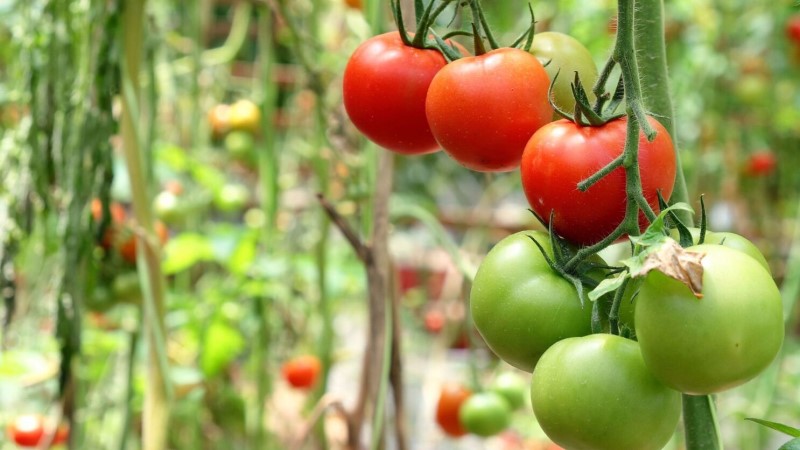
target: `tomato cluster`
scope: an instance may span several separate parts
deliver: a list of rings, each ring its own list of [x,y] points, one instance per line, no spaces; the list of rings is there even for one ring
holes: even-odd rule
[[[453,159],[463,166],[476,171],[495,172],[511,171],[518,167],[525,146],[535,131],[554,119],[554,113],[548,97],[549,86],[558,71],[580,72],[581,78],[591,83],[597,78],[597,70],[589,53],[579,42],[564,34],[552,32],[536,34],[530,51],[509,47],[502,47],[472,55],[459,43],[450,43],[462,56],[450,63],[439,50],[406,45],[400,32],[389,32],[369,39],[360,45],[348,60],[343,79],[343,101],[350,120],[366,137],[384,148],[404,155],[417,155],[435,152],[442,149]],[[570,90],[570,76],[565,76],[554,86],[554,100],[557,105],[570,110],[574,104]]]
[[[525,402],[527,387],[524,381],[517,375],[511,372],[502,372],[489,384],[487,389],[478,392],[474,392],[463,384],[455,382],[446,383],[442,386],[436,408],[436,422],[444,433],[455,438],[470,434],[482,437],[487,437],[496,435],[509,427],[513,411],[520,408]]]
[[[255,103],[248,99],[240,99],[231,104],[220,103],[212,107],[208,112],[207,117],[212,139],[222,142],[226,150],[233,159],[249,165],[254,164],[255,160],[254,150],[255,140],[261,129],[261,111]]]
[[[128,218],[128,214],[124,206],[117,202],[113,202],[108,206],[110,220],[98,242],[101,247],[106,250],[115,250],[124,261],[130,264],[135,264],[137,259],[137,246],[138,238],[132,222]],[[169,240],[169,230],[163,222],[157,220],[154,224],[154,230],[162,247]],[[104,214],[102,202],[98,199],[94,199],[90,206],[92,217],[96,223],[101,223]]]

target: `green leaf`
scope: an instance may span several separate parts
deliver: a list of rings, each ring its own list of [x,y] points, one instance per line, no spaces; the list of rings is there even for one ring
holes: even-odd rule
[[[258,237],[256,233],[250,233],[250,234],[239,240],[234,250],[226,262],[226,265],[229,271],[238,275],[244,275],[247,270],[251,267],[256,257],[256,248]]]
[[[792,437],[800,437],[800,429],[795,428],[784,424],[779,423],[756,418],[745,418],[745,420],[751,421],[788,435]],[[794,449],[795,448],[800,449],[800,444],[795,443],[796,447],[785,447],[788,448]],[[789,441],[786,445],[790,444],[793,441]],[[782,449],[786,446],[785,445],[780,448]]]
[[[645,231],[641,236],[634,236],[630,238],[633,243],[640,246],[645,247],[657,245],[663,242],[666,238],[667,233],[665,219],[670,212],[677,211],[684,211],[693,212],[692,207],[686,203],[679,202],[661,211],[656,218]]]
[[[200,262],[213,260],[214,253],[211,241],[207,238],[201,235],[193,233],[182,233],[170,240],[167,244],[165,250],[165,258],[163,266],[164,273],[169,275],[177,273],[188,269]]]
[[[612,278],[607,278],[601,281],[596,288],[591,291],[588,296],[591,301],[595,301],[604,295],[615,291],[622,286],[625,280],[629,277],[628,272],[624,272],[624,273]]]
[[[221,320],[214,320],[209,327],[206,332],[202,350],[200,365],[202,370],[206,377],[210,378],[218,375],[241,353],[245,346],[245,342],[244,338],[239,330],[229,325]]]

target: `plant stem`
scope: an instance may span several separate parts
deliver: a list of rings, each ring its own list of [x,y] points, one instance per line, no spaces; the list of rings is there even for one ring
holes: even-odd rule
[[[169,406],[164,368],[160,357],[163,353],[163,337],[166,333],[163,319],[164,301],[164,282],[159,258],[151,243],[158,240],[150,238],[154,235],[153,221],[147,189],[147,179],[143,170],[142,151],[136,123],[138,122],[139,74],[142,51],[145,0],[129,0],[124,3],[123,22],[123,85],[130,89],[122,97],[121,131],[125,158],[130,180],[134,211],[138,224],[143,228],[148,239],[137,239],[138,264],[140,273],[144,272],[150,285],[145,287],[146,301],[151,300],[154,314],[144,314],[148,352],[147,379],[143,415],[143,449],[148,450],[162,450],[166,448]]]

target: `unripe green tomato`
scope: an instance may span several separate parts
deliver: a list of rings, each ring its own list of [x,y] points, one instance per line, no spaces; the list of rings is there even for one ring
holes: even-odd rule
[[[544,65],[549,61],[551,62],[544,67],[551,81],[559,73],[552,91],[555,98],[555,104],[561,109],[569,113],[573,113],[575,108],[575,101],[570,84],[574,82],[576,70],[580,77],[581,83],[586,91],[590,101],[594,101],[594,96],[592,88],[598,77],[598,71],[592,56],[586,47],[573,37],[559,32],[549,31],[534,34],[532,46],[530,50]]]
[[[791,440],[783,444],[778,450],[800,450],[800,437]]]
[[[716,232],[707,230],[704,239],[704,244],[716,244],[731,248],[742,252],[753,258],[766,269],[770,271],[769,265],[766,259],[756,245],[743,236],[730,232]],[[698,243],[700,235],[700,229],[692,226],[689,230],[692,236],[694,245]],[[673,228],[671,235],[674,239],[679,240],[679,232]]]
[[[224,143],[225,148],[230,155],[236,160],[248,163],[254,162],[255,158],[254,149],[255,141],[253,136],[250,132],[234,130],[230,132],[225,136]]]
[[[248,188],[238,183],[228,183],[221,188],[217,194],[214,201],[216,206],[220,211],[227,212],[234,212],[242,210],[250,201],[250,192]]]
[[[774,359],[782,345],[784,332],[781,296],[777,286],[768,271],[754,259],[741,252],[721,245],[705,244],[691,247],[686,251],[706,254],[702,260],[702,298],[695,297],[686,285],[654,269],[645,276],[636,301],[635,316],[637,336],[645,363],[654,376],[672,388],[693,395],[705,395],[723,391],[741,385],[761,373]]]
[[[153,202],[153,210],[157,218],[169,225],[174,225],[179,224],[185,219],[188,212],[187,208],[179,196],[172,192],[165,190],[157,194]]]
[[[562,447],[573,450],[660,450],[665,446],[673,434],[678,422],[681,410],[681,398],[679,393],[667,387],[653,377],[646,367],[636,342],[612,334],[594,334],[589,336],[564,339],[556,343],[545,352],[534,370],[531,387],[531,400],[536,419],[549,438]]]
[[[459,411],[459,417],[462,424],[467,431],[478,436],[487,437],[497,434],[504,430],[510,425],[511,417],[511,408],[504,398],[495,392],[487,391],[471,395],[462,405]]]
[[[471,314],[476,327],[491,350],[502,359],[521,370],[532,371],[539,357],[554,343],[564,338],[589,334],[591,330],[591,305],[582,306],[574,285],[560,275],[549,266],[541,252],[531,239],[535,239],[552,259],[553,255],[548,234],[540,231],[522,231],[506,237],[492,248],[481,263],[473,281],[470,297]]]
[[[504,398],[513,411],[523,406],[527,392],[527,383],[518,375],[512,372],[503,372],[496,376],[492,383],[489,386],[489,390],[498,394]]]

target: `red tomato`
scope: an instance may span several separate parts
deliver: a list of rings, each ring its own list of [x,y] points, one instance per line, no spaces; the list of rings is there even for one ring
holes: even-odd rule
[[[578,183],[596,172],[622,153],[624,147],[627,118],[622,118],[597,127],[584,127],[567,120],[560,120],[544,126],[531,138],[522,157],[521,176],[524,191],[531,207],[543,220],[548,221],[552,211],[554,215],[553,230],[574,244],[587,245],[595,243],[611,233],[624,219],[626,202],[625,183],[626,179],[624,169],[620,167],[592,186],[585,192],[581,192],[576,188]],[[661,191],[663,197],[668,200],[672,192],[676,170],[674,150],[671,138],[663,126],[650,116],[649,121],[658,134],[652,143],[640,132],[639,149],[640,170],[644,195],[654,211],[658,209],[657,191]],[[647,223],[642,213],[639,223],[644,227]]]
[[[441,332],[445,325],[446,319],[444,315],[440,310],[433,309],[426,312],[424,318],[424,324],[427,331],[434,334]]]
[[[120,203],[112,202],[109,206],[109,210],[111,221],[102,238],[100,244],[103,248],[107,249],[111,248],[115,237],[116,229],[124,223],[127,217],[127,214],[124,207]],[[95,221],[98,222],[102,219],[103,209],[103,205],[99,199],[93,199],[90,206],[92,216]]]
[[[45,438],[46,428],[48,425],[44,416],[37,414],[24,414],[18,416],[11,422],[7,425],[7,433],[10,439],[21,447],[36,447],[40,445]],[[61,424],[55,431],[52,440],[52,444],[55,445],[66,442],[69,436],[69,427],[65,424]]]
[[[131,230],[129,237],[119,244],[118,251],[124,260],[135,265],[137,258],[137,252],[136,248],[137,242],[137,237]],[[154,230],[161,244],[164,245],[167,241],[169,237],[169,232],[167,227],[160,221],[156,221],[154,225]]]
[[[746,174],[753,177],[765,176],[771,174],[777,168],[777,159],[775,154],[769,150],[762,150],[750,154],[748,158],[744,169]]]
[[[362,0],[345,0],[345,4],[350,8],[352,9],[363,10],[363,4]]]
[[[395,31],[375,36],[362,43],[351,56],[345,68],[343,79],[343,100],[346,111],[353,124],[370,140],[389,150],[408,155],[431,153],[440,149],[428,125],[425,113],[425,101],[429,86],[435,74],[446,65],[446,60],[438,51],[414,48],[403,43],[399,33]]]
[[[536,57],[523,50],[511,48],[500,48],[478,56],[461,58],[447,65],[436,75],[431,83],[426,102],[427,118],[434,136],[445,151],[455,160],[467,168],[478,171],[510,171],[517,167],[526,144],[535,131],[552,120],[553,110],[548,100],[549,77]]]
[[[467,430],[462,425],[459,417],[461,406],[472,394],[470,390],[461,384],[453,382],[451,383],[443,384],[437,404],[436,417],[436,422],[446,434],[452,437],[459,437],[467,434]]]
[[[322,369],[321,361],[315,355],[300,355],[284,363],[282,369],[282,373],[285,380],[293,387],[303,389],[309,389],[315,385]]]
[[[786,31],[787,37],[795,43],[800,45],[800,15],[794,15],[787,20],[786,27]]]

